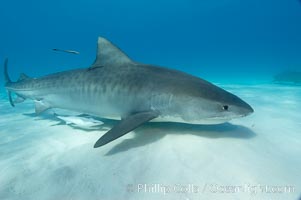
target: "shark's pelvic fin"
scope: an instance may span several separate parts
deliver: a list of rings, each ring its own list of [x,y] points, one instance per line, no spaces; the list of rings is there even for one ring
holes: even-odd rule
[[[37,115],[38,115],[47,110],[50,109],[50,106],[49,106],[45,104],[41,101],[35,101],[35,111]]]
[[[122,64],[133,62],[130,58],[117,47],[111,43],[111,42],[104,38],[100,37],[99,36],[98,41],[97,54],[96,59],[94,63],[91,67],[91,68],[101,66],[106,66],[110,67],[110,65],[117,65],[115,64],[124,65]]]
[[[157,117],[158,117],[158,112],[152,111],[148,111],[146,112],[142,112],[131,115],[126,118],[122,119],[119,123],[106,133],[95,143],[94,148],[96,148],[104,145],[120,137],[133,130],[142,124],[151,120]]]

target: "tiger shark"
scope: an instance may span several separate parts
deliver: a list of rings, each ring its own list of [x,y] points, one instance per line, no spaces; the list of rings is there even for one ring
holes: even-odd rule
[[[131,59],[116,46],[103,37],[99,37],[98,42],[97,55],[93,64],[87,68],[71,70],[52,74],[38,78],[32,78],[22,73],[18,81],[12,82],[8,74],[8,60],[6,59],[4,65],[5,87],[8,93],[10,104],[13,106],[29,98],[35,102],[35,112],[39,114],[51,108],[58,108],[70,110],[104,118],[121,120],[114,127],[107,132],[95,143],[94,148],[102,146],[122,136],[149,121],[172,122],[195,124],[217,124],[226,122],[232,119],[247,116],[253,112],[252,107],[238,97],[207,81],[192,75],[172,69],[136,62]],[[16,94],[17,98],[12,99],[12,93]]]

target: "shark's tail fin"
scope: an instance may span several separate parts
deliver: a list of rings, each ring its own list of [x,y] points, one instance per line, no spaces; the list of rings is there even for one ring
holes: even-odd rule
[[[8,69],[7,71],[8,65],[8,60],[6,57],[4,64],[4,71],[5,85],[7,85],[7,84],[12,82],[8,74]]]
[[[6,86],[10,83],[12,82],[8,74],[8,58],[6,58],[4,64],[4,74],[5,86]],[[15,106],[13,101],[11,91],[8,91],[9,101],[11,105],[12,106],[14,107]]]
[[[12,82],[8,74],[8,59],[5,59],[4,66],[4,74],[5,86],[7,90],[9,98],[10,105],[14,107],[16,103],[20,103],[24,101],[27,98],[11,89],[9,89],[11,85],[12,84],[16,82]],[[28,79],[32,79],[30,77],[23,73],[22,72],[17,82],[22,81],[24,81]],[[12,92],[14,92],[16,94],[17,98],[13,99],[12,96]]]
[[[24,101],[25,99],[25,98],[18,94],[17,95],[16,93],[17,97],[14,101],[12,97],[12,92],[9,90],[7,90],[8,92],[9,101],[12,107],[13,106],[14,108],[15,104],[16,103],[20,103]],[[8,60],[6,57],[4,64],[4,72],[5,86],[9,85],[11,82],[12,84],[12,82],[8,74]],[[21,78],[26,75],[21,74],[20,78]]]

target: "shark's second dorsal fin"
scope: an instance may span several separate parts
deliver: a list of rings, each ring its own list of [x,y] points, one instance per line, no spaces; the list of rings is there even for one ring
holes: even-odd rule
[[[27,80],[28,79],[32,79],[30,77],[23,73],[21,73],[19,78],[18,81]]]
[[[117,47],[111,43],[111,42],[106,39],[102,37],[99,37],[98,39],[97,54],[96,59],[94,63],[91,67],[92,68],[102,66],[107,66],[109,67],[113,65],[123,65],[123,64],[132,62],[132,60],[124,53]]]

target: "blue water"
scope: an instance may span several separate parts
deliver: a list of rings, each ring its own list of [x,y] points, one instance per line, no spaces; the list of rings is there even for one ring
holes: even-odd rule
[[[301,69],[301,3],[297,0],[254,0],[250,1],[230,0],[208,1],[185,0],[163,1],[155,0],[137,1],[133,0],[129,1],[114,0],[110,1],[82,1],[62,1],[58,0],[48,1],[39,1],[35,0],[21,1],[12,0],[1,3],[0,22],[1,31],[0,36],[0,61],[9,56],[10,69],[14,78],[18,77],[20,72],[25,72],[30,75],[36,76],[74,68],[90,66],[95,57],[96,40],[98,36],[104,36],[116,44],[135,60],[145,63],[149,63],[179,69],[213,81],[238,81],[271,80],[273,75],[286,69]],[[52,48],[71,49],[81,51],[79,56],[53,52]]]
[[[34,113],[34,103],[29,100],[12,108],[9,103],[4,87],[0,87],[0,200],[35,199],[43,200],[122,199],[190,199],[261,199],[296,199],[301,197],[301,132],[301,86],[293,84],[276,84],[272,82],[275,74],[289,70],[301,71],[301,2],[297,0],[179,0],[123,0],[80,0],[24,1],[12,0],[0,2],[0,62],[9,57],[9,73],[13,81],[22,73],[35,77],[76,68],[89,67],[95,59],[97,37],[102,36],[113,42],[135,61],[174,68],[204,78],[237,95],[250,104],[256,110],[252,115],[219,125],[197,125],[166,123],[149,123],[101,148],[94,149],[93,145],[98,138],[114,125],[114,121],[104,120],[104,124],[98,129],[86,129],[65,123],[56,116],[75,117],[74,113],[55,109],[36,117]],[[166,194],[159,190],[138,192],[138,184],[146,184],[150,189],[153,184],[162,184],[168,187],[177,185],[184,186],[192,183],[200,189],[195,193],[188,191],[184,192],[170,191]],[[79,55],[53,51],[54,48],[80,51]],[[234,186],[239,190],[227,192],[223,189]],[[272,187],[283,190],[271,192]],[[0,82],[4,83],[3,76],[0,75]]]

